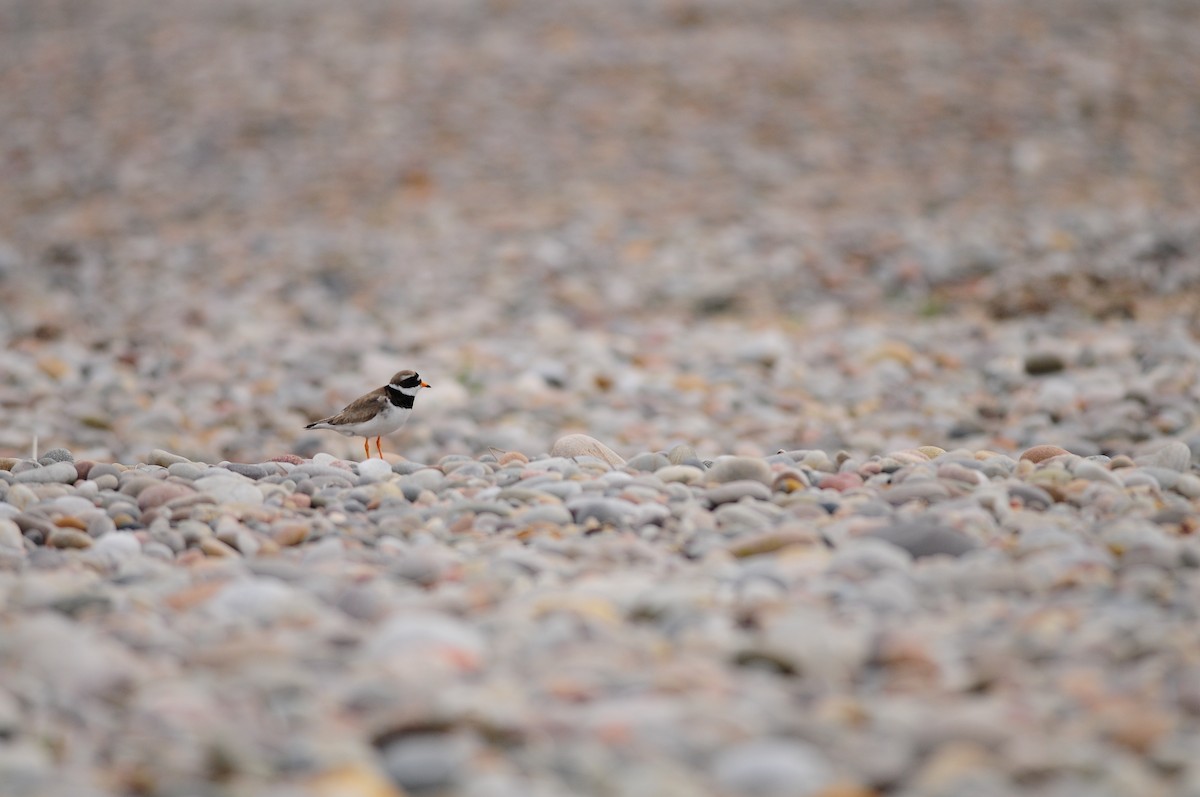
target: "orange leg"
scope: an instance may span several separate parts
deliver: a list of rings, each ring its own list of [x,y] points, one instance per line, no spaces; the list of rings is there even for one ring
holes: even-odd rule
[[[369,445],[369,438],[364,438],[364,450],[365,454],[368,459],[370,458]]]
[[[376,441],[376,448],[380,458],[383,458],[380,441],[380,437],[377,436]]]

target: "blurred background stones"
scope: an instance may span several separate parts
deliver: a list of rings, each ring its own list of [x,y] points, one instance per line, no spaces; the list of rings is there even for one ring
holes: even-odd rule
[[[3,301],[0,453],[26,454],[33,436],[96,458],[139,459],[158,446],[202,459],[260,460],[265,453],[353,452],[355,442],[299,428],[407,366],[436,384],[397,446],[416,460],[497,448],[543,452],[562,431],[587,431],[625,453],[687,442],[711,453],[838,445],[878,452],[955,434],[970,443],[1017,447],[1038,442],[1120,445],[1191,428],[1200,192],[1197,9],[1193,3],[1062,0],[1032,8],[1018,2],[562,2],[183,2],[0,1],[0,297]]]

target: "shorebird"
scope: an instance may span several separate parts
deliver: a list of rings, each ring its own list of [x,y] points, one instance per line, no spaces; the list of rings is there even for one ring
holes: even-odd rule
[[[391,434],[403,427],[412,411],[416,395],[420,390],[432,386],[422,380],[417,372],[412,370],[403,370],[396,373],[387,384],[354,400],[339,413],[307,425],[305,429],[331,429],[347,436],[364,436],[364,454],[370,459],[369,440],[374,436],[378,455],[382,458],[380,439],[382,435]]]

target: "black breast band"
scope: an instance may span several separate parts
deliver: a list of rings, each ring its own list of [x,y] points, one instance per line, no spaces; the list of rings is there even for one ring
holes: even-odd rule
[[[410,409],[414,406],[415,395],[408,395],[390,385],[386,387],[387,394],[391,403],[398,407]]]

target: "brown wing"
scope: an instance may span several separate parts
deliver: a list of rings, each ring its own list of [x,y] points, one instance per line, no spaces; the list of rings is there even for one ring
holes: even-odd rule
[[[387,406],[389,402],[387,396],[385,387],[381,387],[360,397],[349,404],[338,414],[317,421],[312,425],[323,424],[338,425],[355,424],[365,422]]]

